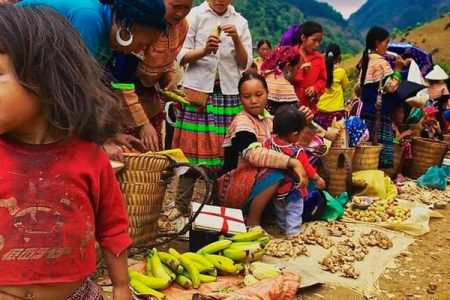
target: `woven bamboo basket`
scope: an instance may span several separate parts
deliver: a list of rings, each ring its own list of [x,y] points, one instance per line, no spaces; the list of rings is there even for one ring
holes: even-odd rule
[[[382,145],[378,145],[374,146],[369,143],[364,143],[366,144],[356,147],[352,162],[352,172],[358,171],[365,170],[377,170],[378,168],[380,153],[382,149]]]
[[[393,167],[391,168],[382,169],[385,173],[388,176],[392,178],[400,172],[402,170],[399,170],[400,165],[402,157],[403,157],[403,146],[402,146],[399,144],[394,144],[394,146]]]
[[[430,167],[437,165],[441,165],[446,154],[448,147],[448,143],[442,141],[438,141],[430,139],[420,138],[415,138],[412,142],[412,149],[414,157],[411,163],[411,166],[408,174],[411,178],[416,179],[425,173],[428,169]]]
[[[355,151],[355,148],[337,148],[331,147],[326,154],[322,158],[325,166],[328,170],[329,176],[327,184],[328,186],[327,191],[333,196],[337,196],[343,192],[347,192],[351,195],[352,173],[352,162]]]
[[[446,134],[442,135],[444,136],[444,142],[447,142],[449,144],[449,148],[447,149],[449,152],[450,148],[450,134]]]
[[[129,233],[133,242],[132,246],[135,247],[155,240],[157,233],[157,222],[161,212],[163,200],[167,185],[161,178],[162,172],[171,164],[171,160],[165,156],[152,153],[136,154],[125,153],[124,155],[125,161],[125,166],[117,175],[127,208],[127,212],[129,221]]]
[[[420,133],[422,129],[422,126],[419,124],[409,124],[408,126],[413,132],[414,133],[410,136],[413,137],[420,137]]]

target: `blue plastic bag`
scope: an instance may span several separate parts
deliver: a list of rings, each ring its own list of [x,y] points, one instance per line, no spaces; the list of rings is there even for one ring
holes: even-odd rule
[[[446,180],[447,174],[446,169],[436,166],[434,166],[429,168],[425,174],[418,178],[417,182],[419,186],[425,187],[442,190],[446,190],[447,185],[447,181]]]

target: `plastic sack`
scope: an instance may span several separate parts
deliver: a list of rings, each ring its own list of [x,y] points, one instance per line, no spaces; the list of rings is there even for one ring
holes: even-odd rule
[[[327,201],[327,204],[325,208],[323,213],[320,218],[321,220],[330,221],[339,219],[343,216],[344,212],[345,206],[349,199],[348,195],[346,192],[342,193],[336,198],[335,198],[325,191],[323,191],[323,195],[324,194]]]
[[[445,170],[444,169],[437,166],[434,166],[429,168],[425,174],[418,178],[417,182],[419,186],[425,187],[442,190],[446,190],[447,185],[447,181],[446,180],[447,174]]]
[[[382,199],[393,199],[397,197],[397,190],[394,184],[391,179],[387,176],[385,176],[384,172],[379,170],[365,170],[353,173],[352,186],[353,196],[359,196],[378,197]]]

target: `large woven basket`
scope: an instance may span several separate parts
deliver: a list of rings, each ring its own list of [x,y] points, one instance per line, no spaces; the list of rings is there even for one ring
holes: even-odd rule
[[[444,139],[444,142],[447,142],[449,145],[448,151],[449,149],[450,151],[450,134],[445,134],[443,135]]]
[[[412,149],[414,157],[412,161],[411,166],[409,171],[409,175],[411,178],[416,179],[425,173],[429,167],[442,164],[444,158],[448,148],[448,143],[424,138],[414,138],[412,142]]]
[[[398,174],[402,170],[399,170],[400,164],[403,156],[403,152],[404,148],[399,144],[394,144],[394,150],[393,163],[393,167],[384,169],[382,169],[385,173],[388,176],[392,178]]]
[[[136,154],[128,154],[124,154],[125,160],[125,167],[117,175],[126,204],[129,221],[129,233],[133,242],[132,246],[135,247],[155,240],[157,233],[157,222],[161,212],[164,196],[167,186],[165,182],[161,180],[162,172],[171,164],[171,160],[165,156],[152,153]]]
[[[354,155],[355,149],[353,148],[337,148],[331,147],[326,154],[322,157],[323,162],[329,173],[329,177],[327,181],[327,190],[332,196],[337,196],[343,192],[347,192],[351,195],[352,173],[352,160]],[[319,174],[323,177],[323,174]]]
[[[377,170],[378,168],[380,153],[382,149],[382,145],[378,145],[374,146],[369,143],[364,143],[366,144],[356,147],[352,162],[352,166],[353,172],[364,170]]]

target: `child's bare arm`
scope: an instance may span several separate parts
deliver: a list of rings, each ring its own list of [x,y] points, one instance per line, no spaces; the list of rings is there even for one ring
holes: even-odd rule
[[[123,251],[119,256],[117,256],[108,250],[102,247],[102,252],[106,265],[108,269],[109,276],[112,282],[113,288],[113,300],[131,300],[132,298],[129,287],[129,279],[127,269],[128,269],[127,260],[127,250]]]

